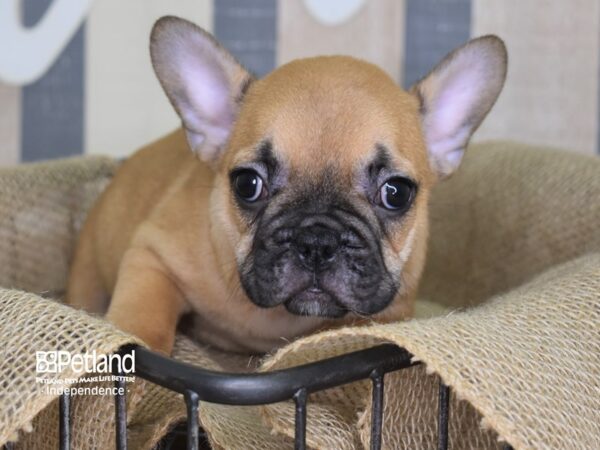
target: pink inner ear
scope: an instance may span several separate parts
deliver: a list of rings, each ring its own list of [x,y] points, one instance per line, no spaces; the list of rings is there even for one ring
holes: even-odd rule
[[[204,57],[185,55],[179,55],[176,63],[178,67],[185,100],[180,106],[180,110],[188,126],[196,131],[206,131],[210,133],[213,128],[215,132],[227,132],[233,121],[233,113],[230,102],[230,89],[227,78],[213,55],[205,53]],[[220,137],[214,136],[218,141]]]
[[[433,101],[431,115],[428,119],[428,139],[431,143],[435,143],[448,140],[453,141],[456,136],[461,134],[462,129],[468,124],[469,118],[477,104],[477,100],[481,93],[481,83],[477,71],[463,71],[464,73],[458,72],[450,75],[449,79],[445,80],[437,97]]]
[[[438,85],[438,90],[431,101],[428,115],[425,119],[426,125],[426,139],[429,151],[437,170],[445,174],[449,173],[456,169],[461,161],[465,146],[472,132],[473,125],[471,116],[477,108],[483,94],[484,84],[484,77],[482,71],[476,65],[470,64],[453,70],[450,68],[448,73],[441,73],[436,81]]]

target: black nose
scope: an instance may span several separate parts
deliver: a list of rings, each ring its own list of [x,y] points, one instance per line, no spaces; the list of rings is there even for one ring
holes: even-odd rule
[[[300,228],[296,234],[294,241],[294,246],[300,260],[308,269],[323,269],[333,262],[337,251],[339,247],[339,236],[337,232],[321,225],[313,225]]]

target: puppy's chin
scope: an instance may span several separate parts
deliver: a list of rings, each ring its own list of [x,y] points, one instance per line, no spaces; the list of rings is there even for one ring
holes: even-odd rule
[[[303,291],[284,302],[284,305],[288,312],[296,315],[305,316],[316,316],[330,318],[340,318],[346,315],[349,310],[339,305],[331,295],[321,290],[308,289]]]

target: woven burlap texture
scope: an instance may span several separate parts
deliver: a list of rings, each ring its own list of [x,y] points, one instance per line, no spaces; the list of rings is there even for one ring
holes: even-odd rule
[[[437,435],[437,393],[439,377],[452,387],[450,434],[451,448],[499,448],[499,436],[517,448],[600,448],[600,173],[600,159],[510,143],[495,143],[471,147],[459,172],[436,189],[431,204],[431,246],[419,297],[453,311],[434,318],[326,332],[295,341],[264,360],[259,370],[288,367],[384,342],[402,344],[424,364],[386,376],[384,448],[434,448]],[[59,298],[65,284],[74,238],[90,205],[112,176],[118,164],[106,158],[81,158],[0,170],[0,287],[0,353],[0,443],[18,438],[17,449],[57,448],[57,403],[35,380],[35,351],[48,350],[111,352],[133,339],[101,320],[42,297]],[[293,418],[291,402],[254,408],[201,404],[200,419],[216,449],[292,448]],[[359,382],[309,396],[307,445],[312,448],[345,449],[369,447],[370,383]],[[181,396],[139,380],[129,387],[129,436],[131,448],[150,448],[186,414]],[[115,437],[112,398],[87,397],[74,399],[73,448],[112,448]],[[173,357],[216,370],[252,370],[257,361],[238,356],[219,354],[179,336]]]

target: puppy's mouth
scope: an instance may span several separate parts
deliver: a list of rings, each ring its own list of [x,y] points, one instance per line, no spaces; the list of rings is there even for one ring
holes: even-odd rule
[[[310,287],[293,296],[283,303],[288,312],[296,315],[305,316],[317,316],[329,318],[341,318],[347,314],[348,309],[337,303],[334,297],[320,288],[316,287]]]

